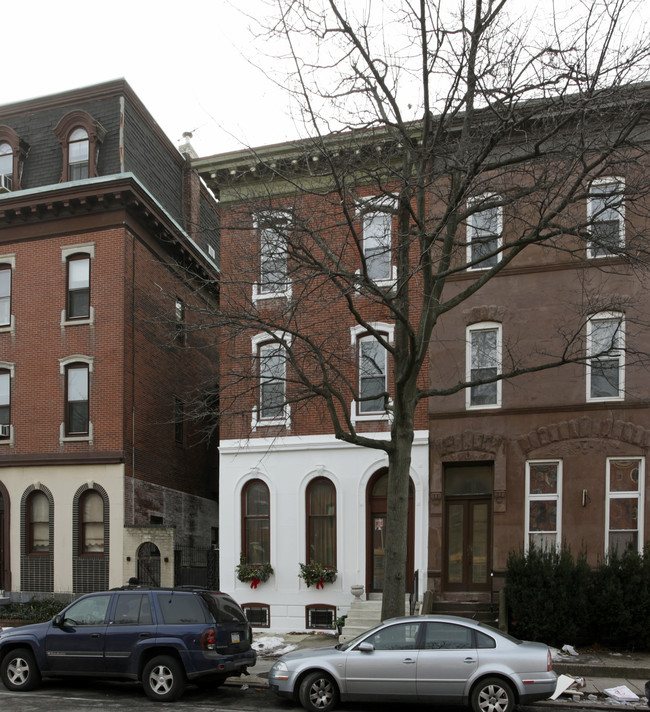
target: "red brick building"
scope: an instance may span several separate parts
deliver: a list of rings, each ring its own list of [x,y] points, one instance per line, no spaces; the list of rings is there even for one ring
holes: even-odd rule
[[[185,157],[171,144],[125,81],[117,81],[39,99],[0,107],[0,169],[4,191],[0,197],[0,271],[2,311],[0,327],[0,589],[9,592],[79,593],[119,585],[134,574],[155,582],[174,583],[174,552],[188,546],[207,550],[217,541],[217,480],[216,446],[184,418],[184,404],[196,389],[215,380],[214,351],[189,348],[201,339],[191,328],[196,312],[190,307],[216,301],[216,290],[198,292],[188,277],[190,273],[216,278],[219,245],[216,205]]]

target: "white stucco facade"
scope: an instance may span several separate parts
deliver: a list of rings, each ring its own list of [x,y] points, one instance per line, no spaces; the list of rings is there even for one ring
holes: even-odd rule
[[[338,617],[346,613],[353,598],[349,587],[366,581],[366,489],[371,478],[389,463],[383,451],[341,443],[332,436],[293,436],[280,438],[221,441],[220,449],[220,586],[241,604],[260,603],[270,605],[270,629],[279,632],[306,630],[305,607],[315,603],[336,607]],[[299,576],[299,562],[306,562],[306,488],[315,477],[327,477],[336,487],[337,580],[321,589],[307,586]],[[268,486],[270,498],[270,547],[273,575],[255,589],[237,579],[235,571],[242,549],[242,489],[252,479],[260,479]],[[427,569],[428,513],[428,435],[426,431],[417,431],[414,439],[410,477],[414,488],[414,569],[419,572],[420,590],[424,590]]]

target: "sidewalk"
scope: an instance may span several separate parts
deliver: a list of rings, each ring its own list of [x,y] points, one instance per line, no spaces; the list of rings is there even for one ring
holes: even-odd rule
[[[584,679],[585,685],[579,689],[582,695],[563,694],[558,699],[545,701],[537,704],[554,708],[573,708],[577,710],[649,710],[645,697],[645,684],[650,678],[650,654],[612,653],[591,650],[574,656],[555,650],[553,668],[559,675],[564,674]],[[276,634],[256,633],[254,645],[258,654],[256,666],[250,669],[248,677],[230,679],[227,684],[265,687],[268,683],[268,672],[277,658],[290,650],[338,644],[338,635],[326,633],[300,633]],[[625,703],[614,700],[605,695],[604,689],[626,686],[641,698],[638,703]]]

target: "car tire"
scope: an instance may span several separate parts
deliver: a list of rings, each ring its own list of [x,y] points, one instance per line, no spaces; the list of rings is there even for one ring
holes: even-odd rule
[[[40,683],[41,679],[41,675],[32,652],[28,649],[17,649],[8,653],[3,659],[0,668],[0,677],[4,685],[8,690],[15,691],[29,691],[35,689]]]
[[[493,677],[489,677],[479,681],[472,691],[471,696],[471,705],[473,712],[512,712],[515,706],[515,698],[512,686],[501,678]]]
[[[144,666],[142,680],[145,693],[150,699],[157,701],[172,701],[178,699],[184,691],[186,682],[183,667],[178,660],[170,656],[158,656],[153,658]]]
[[[313,672],[305,677],[301,683],[299,690],[299,699],[302,706],[307,710],[311,712],[328,712],[337,706],[339,699],[338,689],[332,677],[323,672]]]

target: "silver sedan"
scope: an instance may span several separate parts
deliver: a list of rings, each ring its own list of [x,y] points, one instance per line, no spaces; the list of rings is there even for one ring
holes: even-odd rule
[[[459,617],[427,615],[392,619],[343,644],[325,648],[300,650],[281,656],[269,673],[269,686],[279,696],[293,699],[312,712],[329,712],[341,701],[422,702],[451,705],[470,705],[475,712],[511,712],[515,705],[548,698],[555,691],[557,675],[552,671],[550,650],[541,643],[523,642],[478,622]]]

